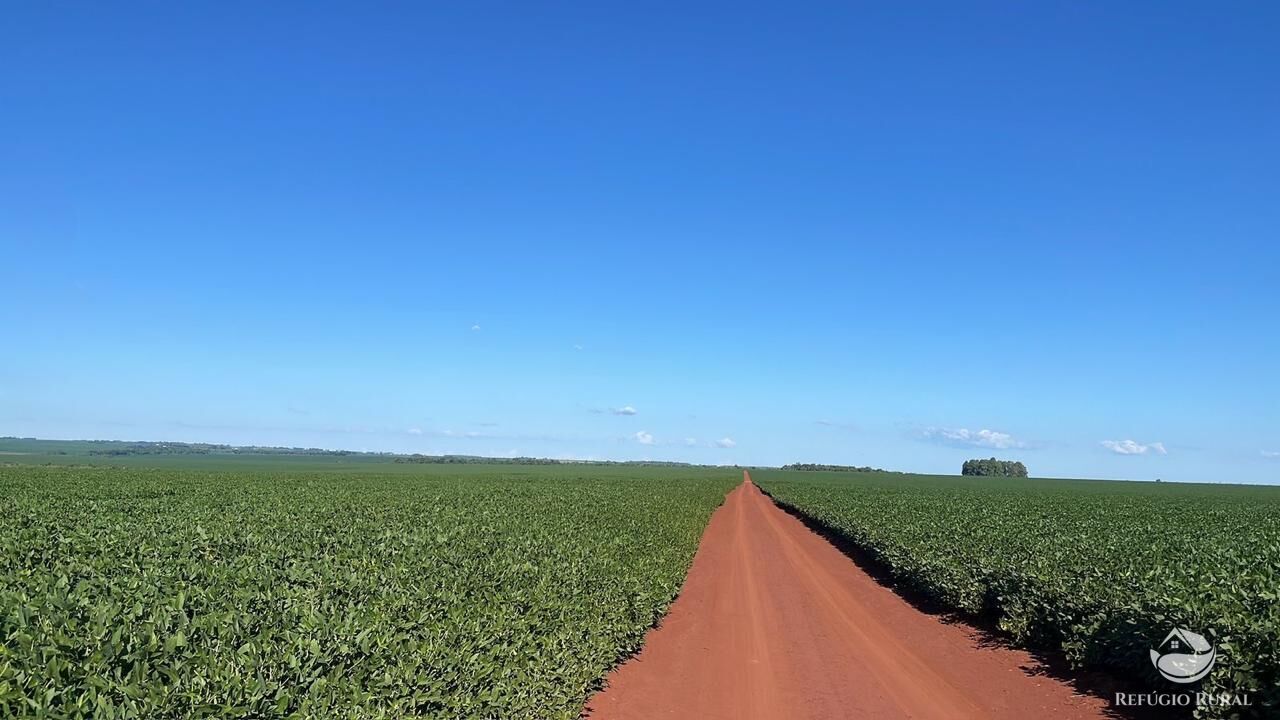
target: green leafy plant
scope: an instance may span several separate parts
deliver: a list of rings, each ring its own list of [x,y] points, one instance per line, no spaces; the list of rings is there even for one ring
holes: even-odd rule
[[[0,716],[38,718],[574,718],[609,667],[636,648],[678,591],[710,514],[740,477],[733,472],[642,468],[468,467],[387,474],[253,472],[16,466],[0,468]]]

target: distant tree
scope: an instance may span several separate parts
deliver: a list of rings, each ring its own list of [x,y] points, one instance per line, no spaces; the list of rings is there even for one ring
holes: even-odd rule
[[[962,475],[971,476],[1016,477],[1028,477],[1027,467],[1022,462],[999,460],[993,457],[988,459],[972,459],[964,462],[962,466]]]
[[[883,473],[890,472],[879,468],[875,468],[868,466],[854,466],[823,464],[808,463],[795,463],[782,466],[781,470],[816,471],[839,471],[844,472]]]

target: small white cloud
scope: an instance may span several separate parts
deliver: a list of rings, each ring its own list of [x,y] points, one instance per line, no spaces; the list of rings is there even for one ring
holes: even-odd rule
[[[637,410],[633,407],[629,405],[613,409],[612,413],[616,415],[631,416],[637,414]]]
[[[651,433],[642,430],[635,433],[632,438],[642,445],[655,445],[655,438]]]
[[[576,351],[582,351],[584,347],[580,344],[574,344],[572,348]]]
[[[927,428],[923,434],[924,438],[944,443],[996,449],[1018,449],[1027,447],[1026,443],[1013,437],[1007,433],[986,429],[974,431],[964,428]]]
[[[1262,457],[1272,459],[1276,458],[1280,458],[1280,451],[1273,451],[1261,450],[1260,453]]]
[[[714,442],[714,445],[719,448],[734,448],[738,444],[731,437],[725,437]]]
[[[407,434],[414,435],[422,435],[423,433],[422,429],[417,427],[412,427],[407,430]]]
[[[478,324],[474,324],[470,327],[472,331],[477,331],[481,330],[481,326]]]
[[[1122,455],[1141,455],[1152,454],[1167,455],[1167,450],[1161,442],[1154,442],[1146,444],[1142,444],[1130,439],[1124,440],[1107,440],[1101,441],[1101,445],[1114,453]]]
[[[444,437],[455,438],[463,438],[470,439],[491,437],[478,431],[456,431],[451,429],[447,429],[441,432]]]
[[[697,438],[690,437],[685,439],[685,445],[689,447],[693,447],[697,445]]]

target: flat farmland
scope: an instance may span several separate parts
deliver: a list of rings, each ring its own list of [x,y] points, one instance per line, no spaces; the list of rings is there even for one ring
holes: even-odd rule
[[[396,718],[421,717],[574,718],[607,669],[636,648],[678,592],[708,519],[740,477],[735,471],[636,467],[392,466],[345,468],[336,463],[288,465],[273,460],[251,471],[181,468],[14,466],[0,468],[0,716],[125,718],[254,717]]]
[[[1248,695],[1247,708],[1202,708],[1201,717],[1273,716],[1280,684],[1280,490],[1274,487],[932,476],[906,474],[624,465],[435,464],[370,456],[99,456],[32,451],[0,470],[0,716],[40,718],[575,718],[626,720],[672,717],[837,720],[847,718],[1014,719],[1038,713],[1079,720],[1118,716],[1112,694],[1071,684],[1080,670],[1095,670],[1127,692],[1168,692],[1172,683],[1157,675],[1149,653],[1173,627],[1204,634],[1216,649],[1216,666],[1193,690]],[[1029,649],[1048,649],[1066,665],[1050,669]],[[1186,710],[1139,717],[1189,717]]]

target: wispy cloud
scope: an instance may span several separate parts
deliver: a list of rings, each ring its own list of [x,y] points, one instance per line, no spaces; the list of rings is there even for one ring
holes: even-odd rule
[[[625,405],[620,407],[612,408],[588,407],[587,411],[592,414],[611,414],[621,416],[633,416],[638,414],[637,408],[629,405]]]
[[[496,436],[477,431],[459,431],[447,429],[440,432],[443,437],[472,439],[483,438],[492,438]]]
[[[481,330],[481,326],[478,324],[474,324],[470,327],[472,331],[477,331]]]
[[[407,429],[407,433],[411,435],[423,435],[423,430],[418,427],[411,427]]]
[[[819,419],[814,421],[815,424],[820,426],[848,430],[858,430],[859,428],[856,424],[826,419]]]
[[[996,449],[1020,449],[1028,447],[1027,443],[1014,437],[1007,433],[988,429],[972,430],[965,428],[945,428],[931,427],[923,431],[922,435],[924,439],[945,444]]]
[[[655,439],[654,435],[646,431],[641,430],[635,433],[631,436],[635,441],[643,445],[655,445]]]
[[[1280,451],[1275,451],[1262,450],[1260,453],[1262,457],[1271,459],[1280,458]]]
[[[714,445],[719,448],[733,448],[737,446],[737,442],[729,437],[724,437],[714,442]]]
[[[689,438],[685,438],[684,444],[688,447],[695,447],[698,443],[697,439],[692,437],[687,437]]]
[[[1139,443],[1131,439],[1123,440],[1105,440],[1100,443],[1103,447],[1117,454],[1124,455],[1143,455],[1152,454],[1167,455],[1167,450],[1161,442],[1153,442],[1145,444]]]
[[[574,344],[572,348],[576,351],[581,351],[585,348],[580,344]]]

